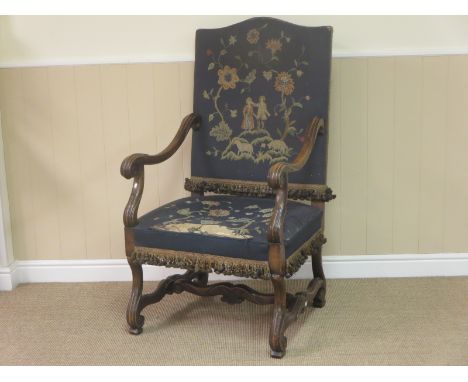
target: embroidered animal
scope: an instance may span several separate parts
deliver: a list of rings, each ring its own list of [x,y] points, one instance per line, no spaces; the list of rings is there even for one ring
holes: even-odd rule
[[[268,144],[268,148],[276,152],[287,156],[289,149],[285,142],[281,140],[273,140]]]
[[[238,155],[244,154],[253,155],[253,145],[248,142],[241,141],[240,139],[236,137],[236,138],[233,139],[232,144],[236,146],[238,151]]]

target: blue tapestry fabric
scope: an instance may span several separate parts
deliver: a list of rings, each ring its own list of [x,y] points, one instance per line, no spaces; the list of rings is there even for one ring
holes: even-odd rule
[[[135,246],[173,250],[253,260],[268,261],[268,250],[267,231],[275,201],[270,199],[219,195],[183,198],[160,207],[146,214],[139,219],[139,223],[134,229],[134,236]],[[285,220],[285,242],[286,258],[298,249],[321,228],[322,210],[318,208],[298,202],[289,201],[287,205],[287,214]]]
[[[266,182],[268,170],[272,164],[282,161],[291,161],[298,153],[303,143],[307,127],[314,117],[324,118],[326,126],[328,117],[332,27],[303,27],[272,18],[259,17],[224,28],[198,30],[196,36],[195,85],[194,90],[194,111],[202,116],[201,128],[193,132],[192,149],[192,177],[243,181]],[[327,128],[323,135],[319,135],[310,159],[303,169],[290,175],[290,182],[297,184],[325,184],[326,166]]]

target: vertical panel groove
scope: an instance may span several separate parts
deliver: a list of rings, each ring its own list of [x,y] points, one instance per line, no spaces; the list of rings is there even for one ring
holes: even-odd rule
[[[73,67],[73,81],[74,99],[76,114],[76,119],[75,124],[78,138],[76,142],[78,149],[79,166],[80,172],[79,174],[81,186],[80,188],[81,202],[83,207],[81,210],[83,222],[83,229],[85,237],[86,238],[88,237],[87,227],[86,223],[85,200],[83,185],[85,183],[82,157],[82,148],[81,144],[79,128],[78,110],[78,102],[77,98],[78,92],[77,93],[76,74],[76,69],[77,68]],[[85,243],[84,247],[85,249],[84,258],[88,258],[88,247],[86,244],[86,240],[85,238]]]
[[[99,107],[102,134],[103,138],[102,143],[104,155],[104,159],[105,177],[106,178],[105,185],[106,200],[105,203],[107,206],[107,212],[106,216],[108,217],[106,222],[108,235],[108,243],[109,253],[107,257],[112,257],[112,253],[110,252],[112,248],[111,231],[111,226],[109,214],[111,208],[109,204],[109,194],[108,175],[109,171],[108,154],[108,144],[106,144],[106,137],[104,123],[104,111],[103,92],[102,73],[102,69],[103,65],[98,65],[98,74],[100,101],[100,109]]]

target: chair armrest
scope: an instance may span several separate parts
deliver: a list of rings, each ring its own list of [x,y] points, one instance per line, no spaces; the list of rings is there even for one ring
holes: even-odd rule
[[[292,162],[280,162],[273,164],[270,168],[267,179],[270,187],[274,190],[276,195],[275,200],[275,204],[269,226],[268,231],[268,239],[269,243],[282,243],[284,238],[284,220],[286,212],[288,193],[288,173],[298,171],[306,164],[313,150],[318,133],[324,126],[324,121],[322,118],[314,117],[310,124],[306,133],[305,139],[300,151]]]
[[[178,149],[182,144],[190,129],[196,130],[200,127],[201,118],[198,114],[192,113],[185,117],[182,121],[178,131],[173,139],[167,147],[159,153],[154,155],[142,154],[133,154],[124,159],[121,165],[120,170],[121,175],[127,179],[135,178],[134,180],[131,194],[124,211],[123,218],[125,227],[132,227],[138,224],[137,214],[144,187],[144,166],[158,164],[170,158]]]

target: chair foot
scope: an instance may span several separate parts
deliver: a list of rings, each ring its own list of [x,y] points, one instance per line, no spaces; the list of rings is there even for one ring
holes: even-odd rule
[[[326,302],[326,297],[325,299],[326,294],[326,290],[325,288],[321,288],[318,292],[313,301],[313,307],[319,308],[323,308],[325,306]]]
[[[129,327],[128,332],[133,335],[137,335],[141,334],[143,330],[142,327],[138,327],[136,328],[130,328]]]
[[[281,351],[279,352],[272,350],[271,349],[270,355],[272,358],[279,359],[283,358],[285,354],[285,351]]]

